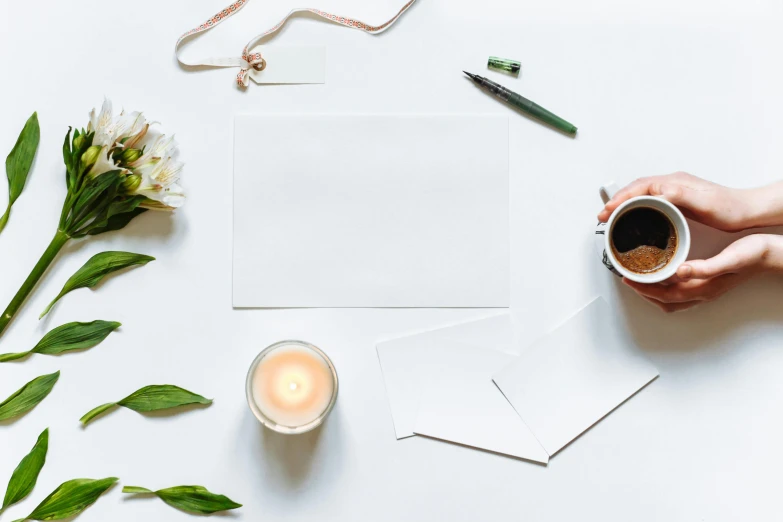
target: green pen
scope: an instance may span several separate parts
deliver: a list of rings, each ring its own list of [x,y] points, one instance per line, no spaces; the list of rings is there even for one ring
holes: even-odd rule
[[[565,133],[572,134],[576,134],[577,127],[547,110],[537,104],[510,90],[486,78],[463,71],[469,77],[479,86],[493,94],[496,97],[519,109],[527,114]]]

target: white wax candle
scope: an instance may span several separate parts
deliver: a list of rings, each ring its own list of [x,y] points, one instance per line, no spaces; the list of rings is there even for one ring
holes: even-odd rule
[[[305,343],[293,342],[285,342],[274,345],[261,354],[248,377],[249,397],[261,413],[275,424],[285,427],[294,428],[305,426],[315,421],[325,414],[332,403],[336,388],[336,377],[333,368],[320,351]]]

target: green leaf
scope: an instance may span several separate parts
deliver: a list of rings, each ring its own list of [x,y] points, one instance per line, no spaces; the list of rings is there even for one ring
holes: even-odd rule
[[[148,210],[145,208],[137,208],[132,211],[115,215],[108,218],[105,226],[97,226],[94,228],[92,227],[85,233],[91,235],[96,235],[121,229],[128,225],[134,218]]]
[[[74,479],[63,483],[36,507],[30,515],[15,522],[21,522],[25,520],[35,520],[42,521],[59,520],[72,517],[80,513],[95,502],[107,490],[119,479],[115,477],[100,479]]]
[[[72,160],[73,155],[71,147],[71,133],[72,129],[70,126],[65,138],[63,146],[63,160],[66,167],[66,187],[70,193],[73,189],[74,179]]]
[[[124,176],[120,170],[114,170],[103,173],[96,177],[87,176],[86,181],[78,196],[71,206],[71,215],[68,219],[67,228],[69,233],[74,233],[85,224],[99,215],[113,202],[119,191]]]
[[[2,421],[16,417],[25,413],[33,408],[43,400],[51,391],[59,377],[60,372],[58,371],[52,374],[43,375],[36,378],[26,384],[0,404],[0,421]]]
[[[68,280],[58,295],[47,307],[38,319],[46,315],[57,301],[69,292],[79,288],[94,287],[105,277],[113,272],[136,265],[144,265],[155,259],[155,257],[127,252],[113,251],[107,251],[95,255],[91,258],[72,276]]]
[[[113,331],[120,327],[122,323],[98,320],[88,323],[72,322],[57,327],[46,334],[33,349],[26,352],[0,354],[0,363],[23,358],[32,353],[51,355],[58,355],[70,351],[87,349],[95,346],[101,342]]]
[[[107,403],[95,408],[83,416],[80,420],[85,426],[92,421],[95,417],[116,406],[122,406],[137,412],[147,412],[163,410],[194,404],[211,405],[212,401],[189,391],[173,385],[151,385],[142,388],[121,400],[114,403]]]
[[[221,511],[236,509],[243,506],[225,496],[212,493],[202,486],[180,486],[163,489],[154,492],[147,489],[133,486],[127,486],[122,489],[122,493],[141,494],[154,494],[171,506],[190,513],[206,515]]]
[[[10,215],[11,208],[23,191],[31,167],[40,141],[40,131],[37,113],[33,113],[27,121],[19,136],[15,145],[6,159],[6,170],[9,186],[9,201],[5,213],[0,219],[0,232],[4,228]]]
[[[40,138],[40,131],[37,113],[34,112],[27,121],[13,149],[6,159],[6,170],[9,182],[9,194],[12,205],[20,195],[23,190],[39,144]]]
[[[93,221],[74,233],[72,237],[77,238],[82,237],[88,234],[94,235],[116,229],[109,227],[124,223],[118,228],[122,228],[126,225],[137,215],[145,211],[135,212],[140,204],[144,202],[147,198],[139,195],[121,200],[115,200],[98,215],[97,215]],[[125,216],[128,218],[118,219],[121,216]]]
[[[48,447],[49,434],[47,427],[39,436],[36,443],[32,449],[21,461],[13,473],[9,482],[0,512],[0,513],[9,506],[18,502],[24,498],[31,492],[35,485],[40,472],[45,463]]]
[[[192,404],[202,404],[209,405],[213,401],[179,387],[171,385],[151,385],[140,389],[127,397],[118,402],[118,404],[138,412],[145,412],[154,411]]]
[[[62,325],[52,330],[45,335],[32,351],[40,354],[55,355],[70,351],[91,348],[103,341],[110,333],[120,327],[122,323],[100,320],[96,320],[88,323],[73,322]]]

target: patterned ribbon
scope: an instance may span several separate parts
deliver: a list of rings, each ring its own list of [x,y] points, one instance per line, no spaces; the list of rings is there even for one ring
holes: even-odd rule
[[[378,34],[389,28],[417,0],[409,0],[396,15],[381,25],[374,26],[346,17],[330,14],[313,8],[297,8],[292,10],[275,26],[252,39],[244,48],[240,58],[209,58],[199,62],[187,62],[180,56],[181,46],[185,41],[213,28],[240,11],[251,0],[238,0],[198,26],[188,31],[177,40],[175,47],[175,54],[180,64],[187,66],[237,67],[241,68],[236,77],[237,86],[241,88],[247,88],[250,68],[261,72],[267,65],[261,53],[248,53],[262,39],[276,32],[295,14],[301,12],[309,12],[327,20],[347,27],[361,30],[371,34]]]

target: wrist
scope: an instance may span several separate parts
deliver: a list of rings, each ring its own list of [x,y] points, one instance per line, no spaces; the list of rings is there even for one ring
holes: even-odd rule
[[[783,225],[783,183],[776,183],[774,184],[757,188],[740,190],[740,195],[739,200],[743,202],[744,209],[742,213],[744,216],[742,229]]]

